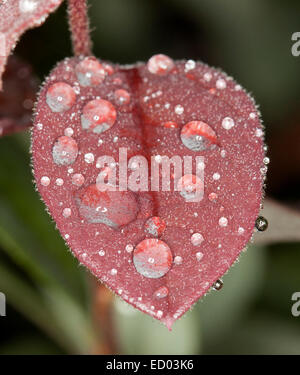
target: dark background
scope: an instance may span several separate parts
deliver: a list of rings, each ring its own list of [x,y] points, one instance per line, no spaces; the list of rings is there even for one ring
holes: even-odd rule
[[[148,0],[94,0],[89,2],[95,56],[116,62],[127,63],[146,60],[155,53],[164,53],[175,58],[192,58],[222,69],[231,75],[255,97],[263,116],[271,161],[268,174],[267,196],[299,209],[300,165],[300,59],[291,55],[291,35],[300,29],[300,2],[295,0],[284,1],[274,0]],[[68,251],[40,201],[32,183],[29,150],[29,133],[0,138],[0,290],[7,295],[7,317],[0,318],[0,353],[50,353],[91,353],[95,344],[95,335],[91,319],[91,298],[88,276]],[[125,354],[220,354],[300,354],[300,320],[291,315],[291,295],[300,289],[300,244],[292,242],[259,246],[253,243],[238,263],[224,278],[223,291],[210,293],[176,324],[172,333],[158,323],[116,299],[113,314],[119,350]],[[71,49],[65,4],[41,27],[27,32],[14,52],[30,63],[42,81],[58,60],[71,55]]]

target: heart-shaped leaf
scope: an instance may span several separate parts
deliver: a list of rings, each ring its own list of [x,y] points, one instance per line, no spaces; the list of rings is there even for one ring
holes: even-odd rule
[[[119,66],[102,62],[93,57],[66,59],[53,70],[41,91],[38,102],[33,133],[33,156],[34,172],[38,189],[59,229],[75,256],[112,290],[129,303],[171,327],[174,321],[184,314],[233,264],[252,236],[262,197],[263,173],[263,131],[254,102],[238,84],[221,72],[191,60],[176,62],[164,55],[155,55],[146,63],[133,66]],[[191,159],[192,171],[184,163]],[[168,170],[170,158],[175,164]],[[187,168],[180,174],[181,163]],[[157,176],[162,177],[162,184],[157,183]]]
[[[63,0],[0,0],[0,20],[1,18],[0,27],[0,91],[2,88],[2,82],[1,78],[9,55],[14,48],[20,36],[28,29],[42,25],[49,14],[57,9],[57,7],[61,4]]]

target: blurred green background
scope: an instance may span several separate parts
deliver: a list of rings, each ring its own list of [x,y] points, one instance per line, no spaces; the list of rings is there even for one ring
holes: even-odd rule
[[[299,190],[300,184],[300,59],[291,55],[291,34],[300,30],[300,2],[296,0],[283,1],[275,0],[109,0],[90,0],[90,12],[95,55],[108,60],[124,63],[146,60],[155,53],[164,53],[175,58],[193,58],[223,69],[251,92],[260,106],[266,128],[271,164],[269,169],[267,194],[281,202],[300,208]],[[51,354],[92,353],[102,336],[96,337],[92,320],[90,283],[88,274],[70,254],[34,189],[30,164],[28,132],[0,139],[0,290],[7,295],[7,317],[0,318],[0,354]],[[114,322],[118,352],[125,354],[300,354],[300,319],[291,315],[291,295],[300,289],[300,243],[289,242],[264,246],[252,244],[236,266],[224,277],[224,288],[220,291],[211,293],[201,301],[175,325],[171,334],[163,326],[117,299],[114,302],[112,317]],[[58,61],[71,54],[65,4],[40,28],[26,32],[15,52],[31,63],[41,80]],[[271,226],[275,218],[268,218]]]

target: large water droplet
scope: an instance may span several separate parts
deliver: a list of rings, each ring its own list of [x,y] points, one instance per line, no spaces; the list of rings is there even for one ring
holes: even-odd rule
[[[163,276],[170,270],[172,263],[172,254],[170,249],[168,245],[164,242],[160,240],[156,239],[145,239],[138,244],[135,249],[133,255],[133,261],[137,271],[142,275],[148,278],[159,278]]]
[[[162,235],[166,227],[164,220],[159,217],[151,217],[151,218],[147,220],[144,227],[145,231],[155,237],[158,237]]]
[[[85,87],[90,86],[96,86],[101,84],[105,78],[106,74],[106,72],[103,66],[98,60],[94,58],[90,57],[86,58],[76,65],[75,69],[76,75],[80,84]]]
[[[204,122],[200,121],[192,121],[183,126],[180,134],[181,140],[186,147],[191,150],[196,151],[212,150],[212,149],[216,148],[218,140],[215,132],[209,125]]]
[[[102,223],[113,228],[117,228],[123,225],[126,225],[133,221],[136,217],[138,212],[138,205],[133,193],[128,191],[121,192],[119,191],[99,191],[98,185],[91,185],[76,193],[76,201],[80,215],[86,219],[90,223]]]
[[[77,157],[78,153],[78,147],[77,142],[72,138],[67,136],[63,136],[58,138],[54,144],[52,151],[53,160],[55,164],[62,165],[69,165],[74,163]]]
[[[101,99],[97,99],[90,101],[84,106],[82,114],[81,119],[82,128],[86,130],[90,130],[95,133],[99,134],[111,128],[115,124],[117,114],[114,106],[108,101]]]
[[[160,75],[164,75],[168,73],[174,68],[174,64],[173,60],[169,57],[165,55],[161,54],[158,54],[153,56],[148,60],[147,67],[150,73]]]
[[[76,94],[71,86],[63,82],[57,82],[50,86],[47,91],[46,97],[46,101],[51,110],[56,113],[64,112],[68,110],[75,104],[76,100]]]

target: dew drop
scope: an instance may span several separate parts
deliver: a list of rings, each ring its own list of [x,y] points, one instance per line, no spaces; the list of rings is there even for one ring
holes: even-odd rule
[[[77,157],[78,153],[78,147],[77,143],[73,138],[66,136],[60,136],[55,142],[52,151],[53,160],[55,164],[60,165],[69,165],[74,163]]]
[[[114,94],[115,99],[118,105],[126,105],[130,103],[130,99],[131,99],[130,95],[128,91],[123,89],[119,89],[115,91]]]
[[[99,191],[100,184],[95,185],[91,185],[77,192],[75,200],[79,210],[80,215],[86,219],[90,223],[101,223],[113,228],[117,228],[123,225],[126,225],[133,221],[136,217],[138,212],[138,205],[134,193],[127,191]]]
[[[69,127],[65,129],[64,134],[65,136],[72,137],[74,133],[73,129]]]
[[[63,82],[57,82],[49,87],[46,96],[46,101],[51,110],[56,113],[64,112],[68,110],[75,104],[76,100],[76,94],[71,86]]]
[[[19,3],[19,8],[20,12],[25,13],[29,13],[35,11],[37,7],[37,0],[20,0]]]
[[[158,54],[153,56],[148,60],[147,67],[150,73],[158,75],[165,75],[171,71],[174,67],[174,63],[172,59],[169,57],[165,55],[161,54]]]
[[[202,254],[204,253],[198,252],[196,254],[196,259],[199,261],[201,261],[204,255]]]
[[[218,279],[213,285],[212,287],[213,289],[218,291],[222,289],[223,285],[223,284],[222,280]]]
[[[160,237],[163,233],[166,227],[165,221],[159,217],[152,217],[146,221],[144,228],[145,231],[155,237]]]
[[[89,164],[93,163],[95,158],[94,159],[94,154],[92,153],[86,153],[84,156],[84,158],[85,162]]]
[[[194,151],[198,151],[211,150],[215,148],[217,143],[217,138],[216,134],[212,128],[207,124],[201,121],[192,121],[184,125],[182,129],[180,134],[181,140],[185,147],[189,149]]]
[[[55,182],[57,186],[62,186],[64,182],[63,179],[59,178],[57,178]]]
[[[178,104],[179,105],[176,105],[174,110],[177,115],[179,115],[183,114],[184,110],[184,107],[182,105]]]
[[[132,252],[134,248],[133,245],[129,244],[127,244],[125,248],[125,250],[129,253],[131,253]]]
[[[146,239],[142,241],[135,247],[133,255],[133,260],[136,270],[142,275],[148,278],[159,278],[165,275],[170,269],[172,265],[172,254],[170,249],[168,245],[164,242],[160,240],[156,239]],[[153,262],[149,262],[149,259],[153,259]]]
[[[192,242],[193,246],[197,246],[201,245],[204,240],[203,236],[199,233],[194,233],[191,237],[191,244]]]
[[[41,181],[41,184],[46,187],[49,186],[50,182],[50,178],[46,176],[43,176],[40,181]]]
[[[265,231],[268,227],[268,221],[263,216],[259,216],[256,220],[255,222],[255,226],[258,231]]]
[[[218,79],[216,82],[216,87],[217,89],[221,89],[221,90],[226,88],[227,84],[226,86],[226,81],[223,79]]]
[[[77,186],[82,186],[84,183],[85,179],[83,175],[77,173],[72,176],[72,183]]]
[[[114,268],[113,269],[112,268],[110,272],[112,276],[115,276],[116,275],[118,271]]]
[[[154,297],[158,299],[166,298],[167,297],[169,293],[169,289],[165,286],[163,286],[159,288],[154,292]]]
[[[169,121],[162,124],[162,126],[166,128],[177,128],[179,127],[177,123],[172,121]]]
[[[205,81],[209,82],[212,78],[212,74],[210,73],[205,73],[204,76],[203,75]]]
[[[228,219],[225,217],[221,217],[219,220],[219,225],[222,227],[226,227],[228,224]]]
[[[66,219],[67,218],[71,216],[71,209],[69,208],[65,208],[63,211],[63,215]]]
[[[97,99],[90,101],[84,106],[81,118],[82,129],[93,131],[95,133],[99,134],[106,131],[111,128],[114,124],[116,120],[117,113],[114,106],[108,101],[101,99]]]
[[[196,65],[196,62],[193,60],[188,60],[185,64],[185,71],[189,71],[195,69]]]
[[[190,174],[186,175],[185,175],[178,180],[177,187],[178,190],[180,195],[188,202],[188,201],[193,202],[198,202],[202,199],[204,191],[204,185],[202,181],[198,176]]]
[[[175,256],[174,261],[175,264],[178,265],[182,264],[183,259],[182,258],[181,256]]]
[[[106,72],[103,66],[97,59],[88,57],[86,58],[76,65],[75,69],[76,75],[80,84],[85,87],[90,86],[96,86],[101,84],[105,78],[106,74]]]
[[[103,257],[105,255],[105,251],[103,250],[101,250],[98,252],[99,256]]]
[[[225,117],[222,121],[222,127],[227,130],[230,130],[235,124],[233,119],[229,117]]]

